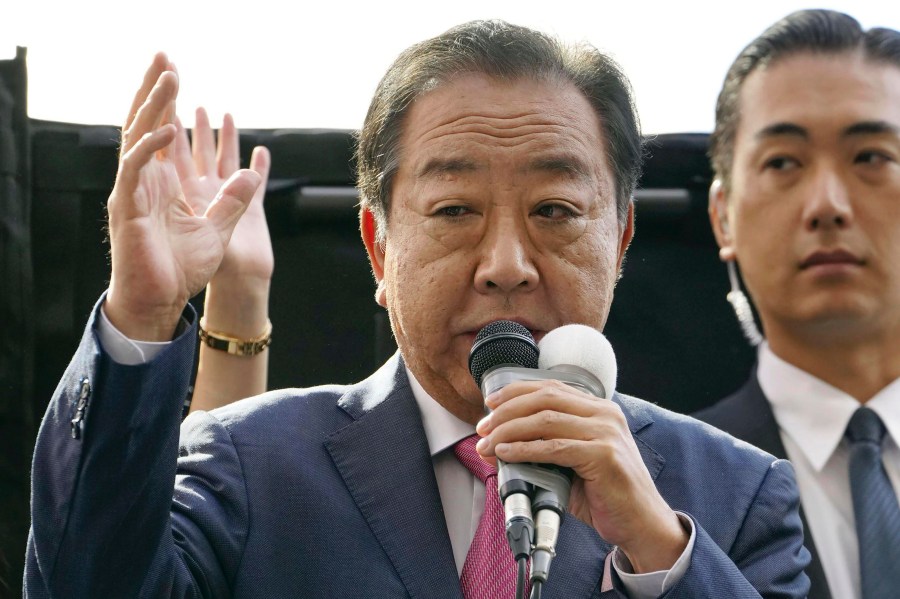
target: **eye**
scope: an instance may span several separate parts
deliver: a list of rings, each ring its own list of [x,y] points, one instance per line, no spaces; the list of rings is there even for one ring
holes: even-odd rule
[[[436,216],[443,216],[453,218],[457,218],[465,215],[471,213],[471,210],[463,206],[455,205],[440,207],[435,213]]]
[[[866,150],[861,152],[854,158],[854,163],[870,165],[874,166],[883,164],[894,161],[894,158],[890,155],[884,152],[873,150]]]
[[[551,220],[564,220],[575,216],[575,212],[569,207],[559,204],[544,204],[535,209],[535,214],[544,218]]]
[[[800,163],[795,159],[788,156],[776,156],[769,159],[764,163],[764,168],[779,171],[787,171],[799,167]]]

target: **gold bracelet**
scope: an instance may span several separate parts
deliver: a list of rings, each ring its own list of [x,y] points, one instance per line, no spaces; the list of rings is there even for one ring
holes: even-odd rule
[[[208,330],[205,325],[205,317],[200,318],[198,334],[201,342],[213,349],[226,352],[231,355],[244,356],[253,356],[260,353],[271,344],[272,322],[267,319],[265,330],[260,336],[250,339],[241,339],[219,332]]]

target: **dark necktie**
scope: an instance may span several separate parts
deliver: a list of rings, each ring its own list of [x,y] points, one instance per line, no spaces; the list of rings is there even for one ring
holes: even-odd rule
[[[860,565],[863,599],[895,599],[900,597],[900,505],[882,463],[881,443],[885,433],[885,427],[876,413],[869,408],[861,407],[852,416],[846,434],[850,444],[850,458],[849,473],[860,553]]]
[[[485,484],[485,507],[465,560],[460,579],[463,594],[466,599],[510,599],[515,596],[516,574],[516,563],[506,540],[503,510],[498,491],[496,469],[482,460],[475,449],[479,436],[473,435],[458,442],[454,447],[455,456],[474,475]]]

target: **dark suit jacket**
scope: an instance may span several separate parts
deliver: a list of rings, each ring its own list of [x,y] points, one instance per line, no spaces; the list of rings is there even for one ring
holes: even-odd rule
[[[97,343],[91,322],[44,418],[34,456],[32,524],[26,570],[27,597],[107,598],[114,597],[370,597],[460,598],[461,593],[427,442],[401,358],[396,355],[368,379],[356,385],[283,390],[189,417],[178,432],[179,413],[191,370],[196,331],[192,327],[152,362],[139,366],[115,365]],[[791,466],[696,421],[630,397],[616,396],[655,483],[671,506],[692,516],[697,532],[690,567],[667,597],[717,598],[772,597],[804,597],[808,586],[796,488]],[[566,516],[544,598],[622,597],[617,590],[600,593],[603,560],[611,548],[590,526]],[[79,392],[87,387],[89,399],[80,439],[70,434]]]
[[[695,417],[710,424],[779,458],[786,459],[787,455],[779,433],[779,429],[770,405],[759,384],[755,367],[748,381],[736,392],[710,407],[696,413]],[[809,599],[831,599],[824,571],[811,535],[806,535],[806,545],[811,554],[811,561],[807,569],[811,584]],[[809,530],[805,515],[801,507],[801,516],[805,532]]]

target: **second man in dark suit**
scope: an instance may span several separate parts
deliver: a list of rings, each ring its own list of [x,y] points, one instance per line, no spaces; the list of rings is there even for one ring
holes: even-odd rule
[[[887,29],[863,30],[852,17],[831,11],[813,10],[794,13],[771,27],[749,45],[732,64],[719,98],[711,151],[716,178],[710,194],[710,215],[723,262],[738,263],[766,334],[753,375],[740,391],[697,416],[796,465],[809,547],[813,554],[811,599],[897,597],[896,564],[900,564],[900,515],[895,494],[900,482],[900,240],[900,33]],[[879,434],[869,446],[875,466],[872,476],[881,481],[883,502],[874,513],[865,502],[879,493],[852,480],[865,474],[854,449],[856,421],[869,422]],[[744,331],[755,337],[751,312],[738,309]]]

